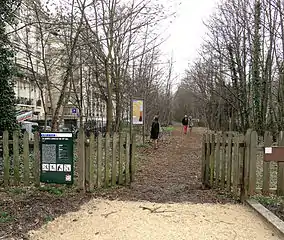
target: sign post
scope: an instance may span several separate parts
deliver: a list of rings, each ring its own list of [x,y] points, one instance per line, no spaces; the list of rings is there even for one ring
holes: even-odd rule
[[[130,130],[132,136],[132,129],[133,125],[142,125],[143,137],[143,145],[145,142],[145,108],[144,99],[142,98],[133,98],[131,102],[131,126]]]
[[[40,133],[40,141],[41,163],[41,168],[40,181],[46,183],[69,184],[73,184],[74,180],[74,175],[73,152],[73,137],[72,133],[56,132],[49,133]]]

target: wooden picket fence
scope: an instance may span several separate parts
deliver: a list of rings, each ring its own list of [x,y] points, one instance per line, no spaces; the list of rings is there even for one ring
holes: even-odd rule
[[[271,193],[276,193],[280,196],[284,196],[284,162],[274,163],[277,164],[277,185],[276,189],[271,187],[271,166],[273,162],[267,162],[263,160],[264,147],[270,147],[273,145],[284,146],[284,136],[282,132],[280,132],[277,142],[273,142],[272,134],[270,132],[266,132],[263,140],[259,139],[256,131],[249,129],[245,135],[233,132],[218,134],[205,134],[203,138],[202,151],[202,167],[201,174],[202,182],[205,186],[219,188],[226,190],[242,200],[242,201],[257,193],[261,193],[265,195]],[[257,187],[257,182],[260,182],[261,188]]]
[[[103,138],[100,134],[97,138],[92,133],[90,138],[86,138],[83,130],[80,130],[78,139],[75,142],[74,162],[75,166],[75,185],[82,190],[92,191],[96,188],[108,187],[118,185],[128,185],[134,179],[135,169],[135,152],[136,146],[134,134],[131,139],[129,133],[114,133],[112,137],[108,134]],[[2,182],[5,187],[22,185],[27,186],[35,185],[36,187],[40,186],[40,142],[39,133],[34,134],[34,140],[30,142],[28,132],[24,133],[23,138],[19,138],[19,132],[15,131],[13,134],[13,140],[9,140],[9,133],[5,130],[3,137],[0,141],[0,146],[3,152],[3,160],[2,165],[3,175],[0,171],[0,183]]]

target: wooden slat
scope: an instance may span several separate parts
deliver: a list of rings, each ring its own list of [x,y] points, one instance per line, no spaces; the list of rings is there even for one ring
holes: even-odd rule
[[[94,162],[96,158],[96,153],[95,138],[94,133],[91,133],[90,138],[89,149],[90,149],[89,166],[89,187],[88,191],[91,192],[94,190],[95,180],[94,163]]]
[[[34,170],[33,168],[34,176],[34,182],[36,187],[39,187],[40,185],[40,153],[40,149],[39,145],[40,139],[39,134],[40,133],[36,132],[34,134]]]
[[[203,134],[202,143],[202,151],[201,155],[202,153],[201,160],[202,161],[201,168],[201,179],[203,185],[205,182],[205,171],[206,159],[205,161],[206,155],[206,136],[207,135]]]
[[[245,151],[244,154],[243,166],[242,182],[241,197],[241,201],[243,201],[247,199],[248,198],[248,194],[249,176],[249,168],[250,152],[251,136],[252,130],[250,129],[248,129],[245,137],[246,143]]]
[[[99,134],[97,140],[97,187],[100,188],[102,187],[102,136],[103,135]]]
[[[90,165],[90,147],[89,140],[87,143],[85,140],[85,146],[84,144],[85,150],[85,183],[88,183],[86,184],[88,188],[88,189],[85,190],[89,191],[90,189],[89,185],[90,177],[90,173],[89,169]]]
[[[232,133],[229,133],[228,136],[228,147],[227,160],[228,158],[227,163],[227,191],[231,191],[232,181],[232,149],[233,137]]]
[[[221,157],[220,150],[221,152],[220,145],[221,138],[220,134],[217,134],[216,136],[217,140],[216,149],[216,159],[215,157],[216,165],[216,175],[215,182],[216,186],[218,186],[220,182],[220,175]]]
[[[249,187],[248,192],[249,196],[251,196],[255,193],[256,185],[256,171],[257,157],[257,153],[256,149],[258,136],[256,131],[253,131],[251,134],[250,142],[251,141],[250,146],[250,150],[249,169]]]
[[[17,187],[20,183],[20,170],[19,153],[19,133],[18,131],[14,131],[13,134],[13,151],[14,169],[14,183]]]
[[[109,187],[110,179],[110,171],[109,173],[110,169],[110,137],[109,133],[106,133],[105,140],[105,163],[104,180],[104,186],[105,188]]]
[[[129,133],[127,133],[126,138],[126,147],[125,162],[126,166],[125,164],[125,183],[127,186],[130,182],[130,151],[129,153],[130,149],[130,137]]]
[[[270,182],[270,162],[263,161],[263,184],[262,193],[263,195],[267,195],[269,194]],[[273,142],[272,136],[270,132],[266,131],[264,137],[264,147],[271,147],[271,146]]]
[[[135,178],[136,170],[136,160],[135,156],[136,152],[136,136],[137,135],[133,134],[132,139],[132,145],[131,156],[130,173],[130,181],[133,182]]]
[[[9,138],[9,134],[8,131],[4,131],[3,136],[3,149],[4,167],[4,186],[7,187],[9,186],[10,178],[10,163],[9,150],[9,146],[8,142]]]
[[[210,186],[213,186],[214,185],[215,169],[215,143],[214,145],[215,140],[215,136],[216,135],[212,134],[210,136],[210,146],[211,150],[210,161]]]
[[[29,137],[28,132],[26,132],[24,133],[23,142],[23,162],[24,170],[23,168],[24,174],[24,183],[27,187],[29,184],[30,171],[29,166]]]
[[[221,151],[221,184],[220,184],[223,189],[225,188],[226,170],[226,163],[227,159],[226,154],[227,150],[226,152],[226,145],[223,145]],[[226,135],[222,135],[222,141],[220,142],[225,143],[226,141]]]
[[[112,154],[112,173],[111,182],[112,186],[115,186],[116,185],[117,177],[117,150],[116,152],[117,148],[117,133],[114,133],[113,136]]]
[[[124,134],[122,133],[120,133],[119,138],[119,165],[118,163],[119,167],[119,171],[118,169],[119,175],[118,180],[118,184],[123,184],[123,170],[124,154],[124,150],[123,146],[124,142]]]
[[[209,186],[210,174],[210,135],[208,134],[206,134],[206,157],[205,162],[206,160],[205,175],[205,185]]]
[[[79,131],[78,146],[78,169],[77,167],[78,175],[78,187],[79,189],[84,191],[85,193],[85,133],[82,127]]]
[[[277,165],[277,195],[279,196],[283,196],[284,194],[284,162],[278,162]],[[279,134],[279,141],[278,146],[284,146],[284,133],[282,130]]]
[[[239,167],[239,136],[235,136],[233,140],[234,144],[233,149],[232,155],[233,153],[232,160],[232,172],[233,182],[232,184],[233,188],[233,192],[236,197],[238,194],[238,190],[239,176],[240,172]]]

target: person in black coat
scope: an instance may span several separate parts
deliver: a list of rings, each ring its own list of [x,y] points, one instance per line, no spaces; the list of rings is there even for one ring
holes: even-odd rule
[[[153,122],[152,121],[151,132],[151,140],[152,138],[154,142],[154,146],[156,150],[158,147],[158,140],[160,128],[160,124],[159,123],[158,118],[159,117],[155,116]]]

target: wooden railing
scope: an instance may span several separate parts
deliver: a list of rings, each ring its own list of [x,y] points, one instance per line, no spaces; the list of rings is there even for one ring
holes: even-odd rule
[[[203,184],[209,187],[214,187],[224,189],[243,200],[257,193],[261,192],[262,194],[275,193],[282,196],[284,195],[284,162],[276,162],[278,163],[264,161],[264,147],[270,147],[273,145],[284,146],[283,132],[280,132],[277,142],[273,142],[272,134],[268,132],[265,133],[263,140],[260,141],[256,132],[249,129],[245,135],[234,133],[212,134],[205,134],[203,138],[202,153],[202,176],[201,176]],[[277,175],[274,185],[271,182],[271,177],[275,178]]]
[[[74,151],[75,181],[75,185],[79,188],[84,190],[91,191],[96,188],[107,187],[118,185],[127,185],[134,179],[135,169],[135,151],[136,147],[134,134],[131,139],[129,133],[114,133],[112,137],[108,134],[103,138],[100,134],[97,138],[93,134],[87,139],[82,129],[79,133],[78,139],[74,142],[76,151]],[[29,135],[26,131],[21,139],[18,132],[12,133],[12,140],[9,140],[9,133],[5,130],[3,137],[0,141],[0,149],[2,146],[2,160],[0,157],[0,185],[2,179],[3,187],[23,185],[27,186],[31,185],[40,186],[40,142],[39,133],[35,133],[33,142],[29,140]]]

